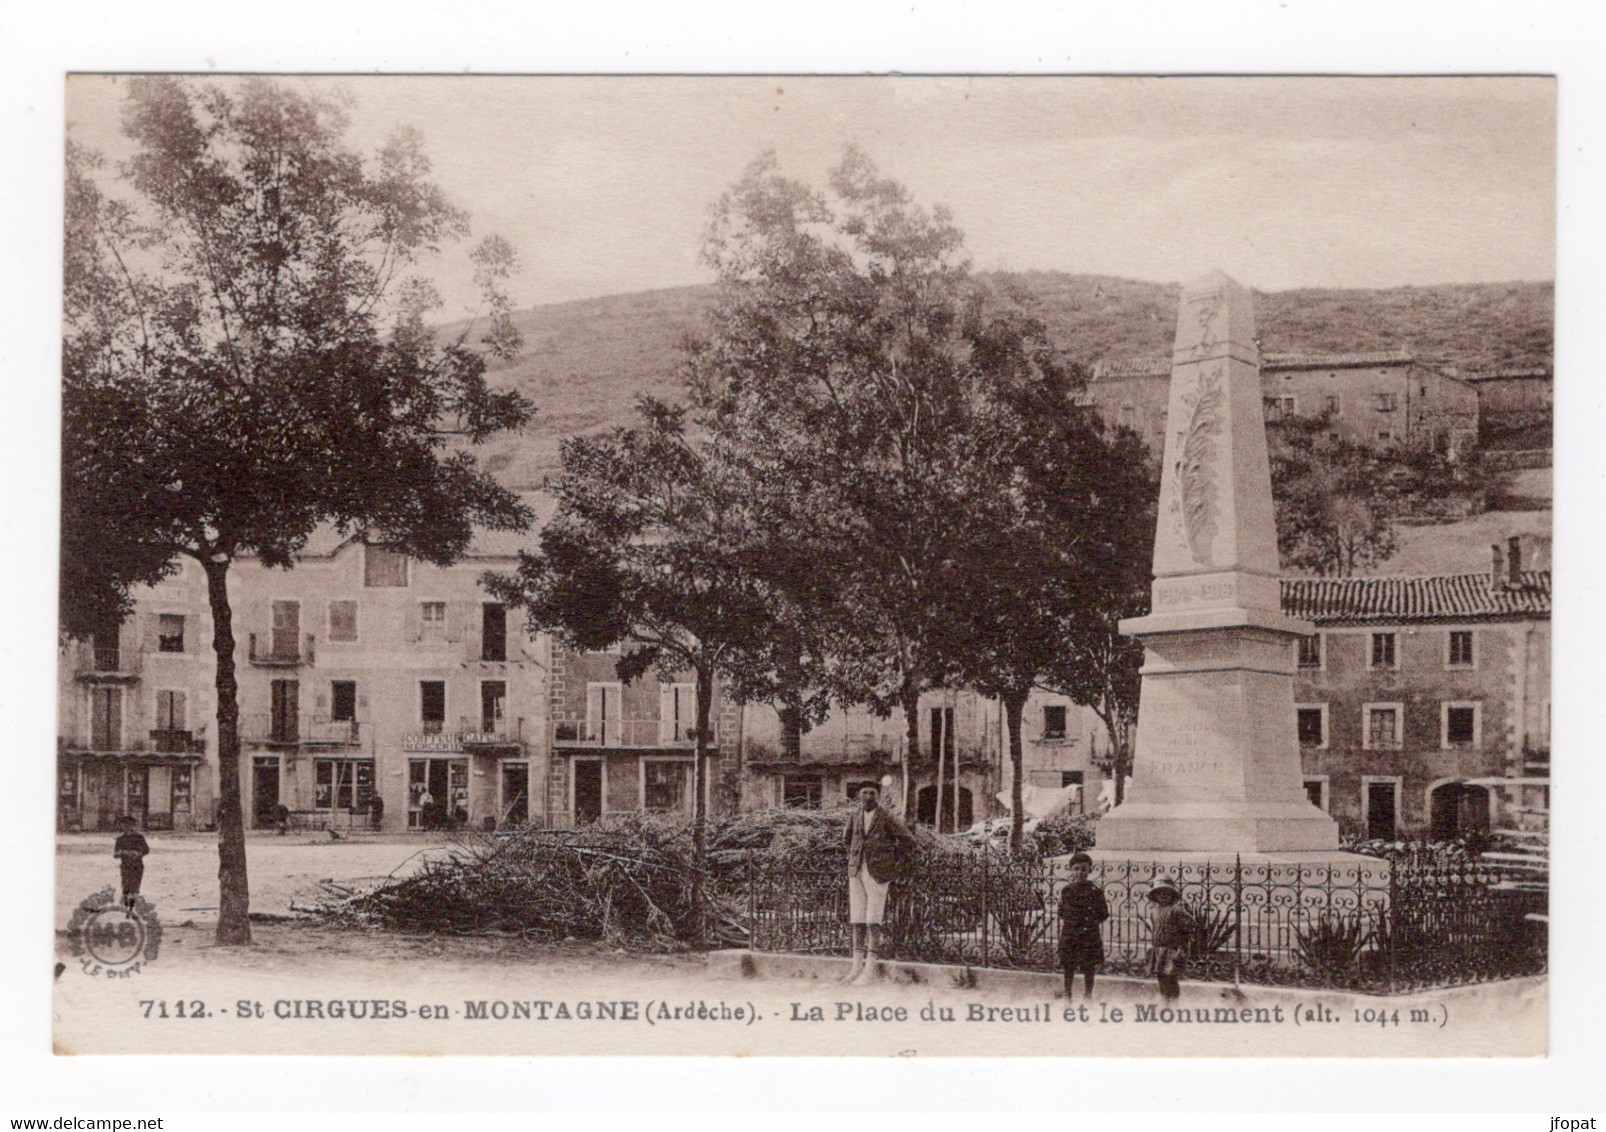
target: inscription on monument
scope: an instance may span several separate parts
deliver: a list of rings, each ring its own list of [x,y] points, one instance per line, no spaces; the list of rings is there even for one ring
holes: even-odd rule
[[[1220,773],[1223,766],[1222,762],[1210,760],[1160,761],[1152,766],[1155,773],[1165,776],[1189,777]]]
[[[1230,604],[1238,598],[1238,588],[1235,580],[1229,577],[1202,581],[1181,581],[1164,579],[1156,580],[1153,591],[1153,605],[1158,608],[1186,605],[1213,604]]]

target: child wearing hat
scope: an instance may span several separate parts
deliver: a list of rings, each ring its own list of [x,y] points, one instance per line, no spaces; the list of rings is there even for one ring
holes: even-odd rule
[[[1084,981],[1084,998],[1091,998],[1097,969],[1103,961],[1101,926],[1109,917],[1108,905],[1101,888],[1089,880],[1093,862],[1087,854],[1078,852],[1071,857],[1069,864],[1070,880],[1061,891],[1059,905],[1061,931],[1057,953],[1064,973],[1063,997],[1069,1000],[1072,996],[1075,973],[1082,973]]]
[[[1180,997],[1179,975],[1185,960],[1187,948],[1195,929],[1193,917],[1181,903],[1181,892],[1168,877],[1160,876],[1151,885],[1147,899],[1155,906],[1151,919],[1151,949],[1149,959],[1149,971],[1156,976],[1162,999],[1169,1001]]]
[[[144,867],[144,858],[151,851],[148,842],[138,831],[138,823],[132,815],[125,815],[119,820],[123,831],[114,843],[114,855],[120,865],[122,894],[125,907],[132,911],[139,897]]]

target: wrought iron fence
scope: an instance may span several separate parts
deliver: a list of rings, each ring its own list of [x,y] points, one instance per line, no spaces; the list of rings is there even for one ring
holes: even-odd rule
[[[1101,860],[1089,878],[1103,889],[1111,914],[1102,932],[1107,973],[1145,973],[1153,908],[1147,896],[1157,876],[1169,876],[1178,886],[1195,923],[1186,972],[1189,978],[1392,992],[1464,984],[1538,973],[1546,968],[1545,893],[1513,885],[1499,868],[1468,860],[1440,863],[1351,857],[1339,863],[1301,864],[1240,860]],[[1058,893],[1069,878],[1065,859],[1041,860],[991,853],[924,854],[892,890],[888,912],[889,957],[918,961],[1048,971],[1058,970]],[[755,950],[846,955],[848,944],[845,868],[799,868],[755,858],[746,867],[748,941]]]

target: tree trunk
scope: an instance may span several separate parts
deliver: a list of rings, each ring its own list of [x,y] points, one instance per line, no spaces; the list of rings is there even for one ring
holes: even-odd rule
[[[1113,713],[1106,718],[1107,733],[1111,743],[1111,767],[1114,780],[1113,805],[1118,806],[1124,802],[1124,780],[1130,774],[1132,761],[1132,728],[1130,723],[1117,721]]]
[[[694,766],[693,782],[694,796],[693,846],[694,854],[694,867],[692,900],[693,914],[693,945],[698,947],[704,946],[706,921],[704,902],[706,867],[706,833],[708,778],[706,751],[711,735],[710,722],[713,681],[712,673],[698,667],[696,671],[696,729],[693,742]]]
[[[1029,690],[1018,692],[1012,692],[1003,697],[1009,735],[1009,750],[1012,763],[1011,788],[1011,820],[1009,846],[1012,853],[1019,854],[1023,849],[1023,748],[1021,732],[1025,704],[1029,694]]]
[[[918,765],[919,753],[919,687],[913,680],[906,680],[900,693],[901,700],[906,722],[906,743],[903,812],[902,816],[905,821],[912,824],[916,817],[917,776],[915,772]]]
[[[232,629],[232,611],[226,587],[229,560],[218,561],[202,559],[208,585],[208,598],[214,626],[213,643],[216,663],[217,727],[219,771],[218,830],[219,870],[219,912],[215,940],[218,945],[248,945],[252,943],[249,918],[249,891],[240,780],[240,748],[238,690],[235,669],[235,641]]]

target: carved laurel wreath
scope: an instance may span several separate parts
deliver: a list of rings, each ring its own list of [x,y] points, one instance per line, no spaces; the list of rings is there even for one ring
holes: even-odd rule
[[[1201,374],[1196,389],[1183,397],[1183,406],[1187,414],[1173,471],[1173,479],[1177,487],[1172,504],[1173,510],[1179,510],[1183,534],[1195,561],[1203,565],[1212,565],[1214,540],[1218,532],[1217,522],[1216,439],[1221,429],[1221,414],[1225,399],[1222,367],[1218,365]]]

